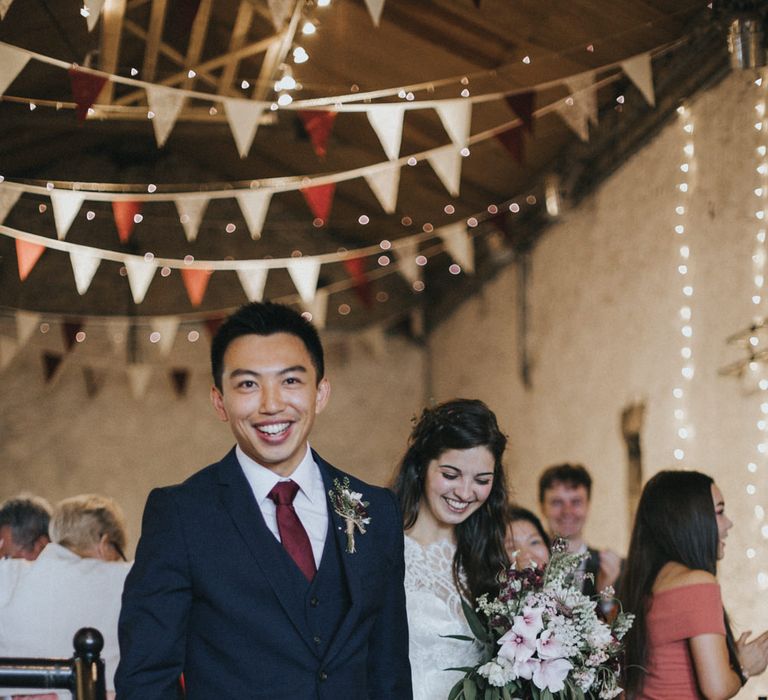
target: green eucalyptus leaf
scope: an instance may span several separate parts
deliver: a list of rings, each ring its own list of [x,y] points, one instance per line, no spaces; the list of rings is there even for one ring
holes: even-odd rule
[[[488,631],[474,609],[466,601],[462,599],[462,608],[466,619],[472,632],[478,641],[485,644],[493,641],[489,636]]]

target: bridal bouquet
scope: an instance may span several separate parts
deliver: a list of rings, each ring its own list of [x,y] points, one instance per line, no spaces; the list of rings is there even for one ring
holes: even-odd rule
[[[582,594],[578,571],[580,563],[588,555],[567,553],[565,541],[557,541],[553,547],[550,563],[544,568],[510,569],[505,575],[499,595],[494,600],[482,595],[477,602],[477,612],[464,603],[465,615],[472,631],[482,648],[482,659],[477,666],[454,669],[466,674],[452,689],[447,700],[560,700],[611,699],[622,693],[619,683],[619,657],[622,650],[621,640],[632,625],[633,616],[620,611],[610,624],[598,618],[596,600]],[[601,593],[602,598],[612,598],[613,590],[609,588]],[[455,638],[474,642],[469,636],[451,635]]]

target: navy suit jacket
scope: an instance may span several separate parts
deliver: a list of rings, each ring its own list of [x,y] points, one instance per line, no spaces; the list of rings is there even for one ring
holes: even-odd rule
[[[323,655],[316,649],[301,603],[286,584],[291,574],[287,557],[275,556],[276,540],[268,529],[233,449],[219,462],[205,468],[180,485],[152,490],[147,502],[135,562],[126,581],[119,627],[121,658],[116,677],[117,700],[175,700],[178,677],[184,672],[188,700],[250,700],[371,699],[410,700],[412,696],[405,603],[402,519],[393,493],[349,476],[351,490],[362,492],[371,521],[364,534],[356,532],[354,553],[347,553],[344,523],[329,504],[329,528],[339,540],[339,550],[351,604]],[[314,454],[327,491],[346,475]]]

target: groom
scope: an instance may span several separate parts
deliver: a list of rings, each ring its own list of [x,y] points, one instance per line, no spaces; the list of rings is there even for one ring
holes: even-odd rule
[[[196,473],[180,485],[152,490],[147,503],[135,562],[126,582],[119,628],[121,659],[116,678],[118,700],[174,700],[183,673],[187,700],[359,700],[375,699],[408,700],[412,697],[404,592],[402,519],[392,493],[341,473],[309,448],[308,439],[316,416],[328,402],[330,386],[324,375],[323,351],[316,329],[291,308],[271,303],[252,303],[241,308],[222,325],[212,342],[211,357],[214,382],[210,398],[220,419],[229,423],[237,444],[222,460]]]

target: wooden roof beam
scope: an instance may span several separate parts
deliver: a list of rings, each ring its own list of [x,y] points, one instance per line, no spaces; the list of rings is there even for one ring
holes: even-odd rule
[[[235,22],[230,39],[229,48],[230,53],[235,52],[243,46],[254,15],[254,11],[253,7],[248,0],[241,0]],[[234,81],[240,61],[240,57],[233,57],[225,65],[220,77],[218,89],[219,94],[226,94]]]
[[[99,58],[99,69],[113,75],[117,70],[121,35],[126,6],[126,0],[106,0],[102,10],[101,23],[101,36]],[[108,104],[112,102],[114,87],[113,81],[107,81],[100,93],[97,102],[101,104]]]
[[[166,14],[167,0],[155,0],[152,4],[150,17],[149,30],[147,35],[142,73],[142,79],[150,82],[154,80],[157,67],[158,56]]]
[[[213,0],[201,0],[198,10],[193,23],[188,47],[185,66],[188,70],[199,64],[204,46],[209,24]],[[184,89],[194,89],[195,78],[187,77],[183,84]]]

